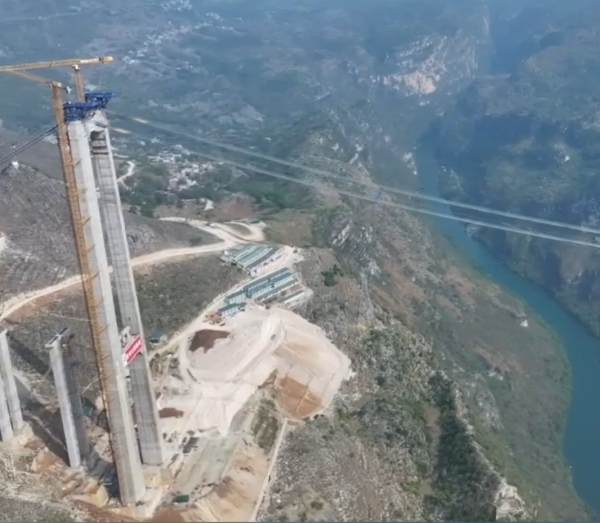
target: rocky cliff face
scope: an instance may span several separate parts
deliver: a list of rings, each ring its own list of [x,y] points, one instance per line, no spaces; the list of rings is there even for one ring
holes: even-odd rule
[[[535,11],[535,17],[522,13],[512,21],[517,41],[523,42],[504,62],[504,74],[479,79],[460,95],[456,104],[432,127],[426,139],[443,165],[442,184],[446,195],[520,213],[597,228],[600,221],[600,208],[597,196],[600,182],[597,173],[600,160],[600,97],[597,76],[600,66],[597,51],[600,40],[600,12],[596,7],[580,8],[574,12]],[[497,232],[481,231],[480,236],[495,252],[519,271],[549,289],[598,332],[598,297],[600,293],[600,276],[597,270],[599,255],[594,249],[566,247],[562,244]]]
[[[530,519],[539,502],[550,519],[568,516],[551,498],[555,495],[577,512],[581,510],[571,496],[567,468],[560,457],[561,433],[551,428],[555,422],[562,426],[566,399],[556,384],[566,378],[564,363],[557,364],[558,349],[538,324],[531,330],[518,327],[520,304],[459,265],[450,247],[431,234],[417,218],[384,205],[365,204],[325,190],[315,192],[317,210],[311,220],[311,243],[318,247],[314,257],[302,266],[302,273],[316,295],[304,312],[310,320],[320,325],[351,358],[356,374],[337,408],[337,414],[296,431],[284,448],[271,498],[261,517],[266,520],[298,519],[293,511],[310,506],[316,492],[326,507],[319,517],[341,519],[348,511],[369,519],[434,517],[442,520],[505,519]],[[340,136],[354,137],[339,120],[328,120],[296,142],[300,161],[322,164],[327,158],[326,168],[354,180],[370,180],[370,157],[355,158],[353,142]],[[287,231],[299,228],[306,218],[306,210],[269,219],[270,227]],[[562,485],[548,498],[547,485],[537,482],[550,473],[549,459],[557,465]],[[332,466],[326,477],[299,463],[344,463],[343,467]],[[359,478],[366,473],[372,478],[370,491],[357,493]],[[378,475],[365,471],[362,456],[381,467]],[[529,437],[522,437],[524,419],[534,420]],[[331,496],[332,485],[339,485],[344,494],[334,501]],[[399,486],[393,495],[385,489],[390,477]],[[534,435],[554,433],[551,445]],[[384,497],[390,501],[388,506],[367,501]],[[533,457],[542,446],[545,458]],[[544,402],[544,416],[539,418],[540,402]],[[535,339],[535,347],[529,346],[525,338]],[[309,520],[317,516],[308,510]]]

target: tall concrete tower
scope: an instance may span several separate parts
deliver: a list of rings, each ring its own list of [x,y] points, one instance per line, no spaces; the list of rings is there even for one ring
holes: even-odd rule
[[[81,269],[85,280],[87,306],[90,311],[91,328],[100,380],[107,410],[113,454],[118,478],[121,500],[124,505],[132,505],[141,500],[145,492],[145,486],[138,444],[133,422],[125,374],[125,369],[113,297],[99,205],[94,176],[87,125],[88,117],[100,106],[90,102],[71,102],[64,105],[69,147],[72,161],[68,168],[74,170],[78,213],[74,218],[76,227],[83,230],[81,244],[77,247],[84,255],[85,270]]]
[[[10,415],[8,408],[7,400],[6,396],[4,383],[0,374],[0,441],[8,441],[12,439],[14,435],[14,432],[11,424]]]
[[[151,377],[145,346],[145,340],[132,268],[115,167],[112,152],[107,119],[104,110],[97,110],[87,123],[91,140],[91,151],[100,197],[99,201],[110,258],[113,269],[113,275],[119,307],[121,326],[128,328],[131,336],[130,348],[126,349],[125,360],[129,366],[137,427],[143,463],[150,465],[162,465],[164,461],[164,454],[155,395],[152,388]],[[113,93],[86,93],[86,100],[105,106]]]

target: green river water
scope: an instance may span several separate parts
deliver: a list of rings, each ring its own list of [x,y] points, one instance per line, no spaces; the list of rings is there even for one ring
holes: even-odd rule
[[[571,468],[575,488],[578,494],[596,513],[600,515],[600,414],[591,403],[595,403],[594,398],[600,398],[600,342],[586,328],[565,310],[545,291],[513,272],[465,232],[464,223],[439,218],[435,221],[438,231],[445,235],[465,254],[470,258],[474,267],[487,277],[520,298],[524,302],[555,331],[561,340],[569,360],[572,374],[572,396],[564,438],[564,454]],[[418,160],[421,186],[427,194],[437,195],[437,182],[438,168],[434,161],[420,153]],[[449,206],[439,205],[436,210],[446,213],[450,212]]]

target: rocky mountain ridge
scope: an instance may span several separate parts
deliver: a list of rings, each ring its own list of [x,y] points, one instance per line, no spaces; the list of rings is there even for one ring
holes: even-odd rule
[[[493,504],[498,517],[515,518],[545,517],[537,513],[539,503],[557,519],[561,509],[547,498],[548,484],[536,486],[522,472],[548,466],[531,458],[532,452],[518,447],[523,438],[503,439],[521,423],[509,413],[528,409],[527,419],[539,416],[539,402],[543,400],[558,419],[562,418],[560,392],[550,399],[545,386],[524,392],[534,372],[538,386],[557,372],[559,377],[565,370],[538,367],[544,351],[554,367],[557,348],[539,326],[532,325],[539,344],[524,352],[520,336],[531,337],[516,321],[522,306],[503,295],[500,290],[463,271],[450,254],[451,249],[424,228],[423,223],[411,215],[380,205],[366,204],[318,190],[317,201],[323,202],[311,225],[313,244],[330,252],[310,261],[312,269],[305,268],[305,279],[318,290],[306,316],[321,325],[352,358],[358,381],[341,402],[351,424],[364,423],[365,437],[389,451],[391,445],[406,446],[407,457],[419,471],[414,478],[395,472],[402,489],[433,489],[414,516],[409,512],[405,518],[430,516],[462,520],[491,517],[488,511]],[[480,457],[483,468],[476,484],[490,484],[490,490],[468,487],[472,478],[464,477],[456,483],[435,479],[444,470],[452,477],[452,461],[445,463],[426,450],[430,425],[421,426],[420,408],[414,404],[424,401],[436,410],[433,390],[427,387],[417,395],[403,396],[396,386],[408,392],[415,385],[411,379],[422,371],[429,377],[448,375],[448,388],[439,399],[455,399],[465,437],[473,434],[472,451]],[[299,158],[322,159],[323,150],[352,151],[352,144],[339,142],[341,123],[330,121],[328,127],[309,133]],[[363,160],[347,164],[348,153],[335,160],[329,155],[328,169],[345,171],[348,178],[365,179],[370,175]],[[289,453],[283,455],[286,479],[276,483],[277,500],[290,496],[289,485],[297,483],[289,468],[300,443],[291,439]],[[305,209],[294,214],[268,221],[281,238],[304,221]],[[426,334],[416,349],[403,341],[394,350],[386,349],[388,336],[395,340],[398,328],[411,337]],[[332,288],[318,282],[336,263],[344,274]],[[287,501],[273,500],[266,519],[278,517]],[[520,349],[513,353],[503,341],[508,331],[515,341],[509,344]],[[510,380],[510,388],[501,393],[496,385],[499,381]],[[366,512],[363,517],[384,518],[390,514]],[[560,454],[561,435],[557,435],[553,448]],[[314,428],[300,431],[308,437],[314,438]],[[533,394],[537,398],[528,405],[522,399]],[[531,445],[537,447],[541,442],[531,433]],[[540,431],[541,426],[555,421],[536,419]],[[327,512],[329,518],[343,517],[339,512]],[[564,488],[556,485],[551,488],[558,496]],[[315,488],[305,484],[306,493]],[[392,403],[390,397],[404,398]],[[508,474],[508,481],[497,474]],[[480,356],[487,362],[482,368]],[[307,460],[306,449],[300,455]],[[477,491],[482,496],[469,497]],[[517,492],[509,484],[518,485]]]
[[[597,228],[600,223],[600,204],[596,196],[599,188],[598,170],[600,134],[600,92],[596,78],[600,65],[596,51],[600,41],[600,12],[596,6],[564,14],[547,14],[545,21],[535,34],[536,47],[527,51],[509,74],[478,79],[459,96],[456,105],[434,124],[425,138],[445,168],[441,181],[446,196],[528,215]],[[599,254],[595,249],[566,246],[560,243],[481,230],[477,235],[501,258],[505,260],[516,270],[544,286],[598,333],[600,329],[598,322],[600,283],[597,268]]]
[[[5,244],[1,252],[0,301],[4,301],[15,295],[54,284],[78,272],[78,266],[64,186],[63,182],[26,165],[19,165],[18,169],[10,165],[0,172],[0,233],[4,234]],[[187,227],[178,224],[154,221],[127,213],[126,220],[132,257],[169,247],[190,246],[190,240],[199,243],[212,240]],[[57,171],[51,171],[56,177]]]

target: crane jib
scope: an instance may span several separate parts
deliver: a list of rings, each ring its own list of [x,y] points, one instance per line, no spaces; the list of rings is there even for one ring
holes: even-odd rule
[[[5,65],[0,65],[0,72],[47,68],[66,67],[72,66],[71,67],[83,65],[103,64],[113,62],[114,58],[110,56],[101,57],[78,59],[79,58],[48,61],[31,62]]]

